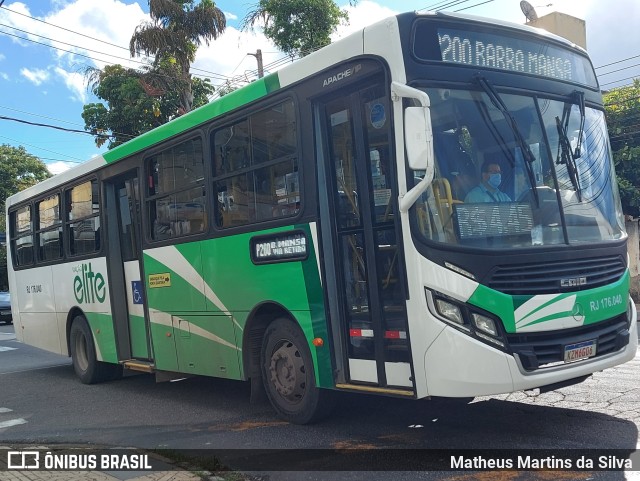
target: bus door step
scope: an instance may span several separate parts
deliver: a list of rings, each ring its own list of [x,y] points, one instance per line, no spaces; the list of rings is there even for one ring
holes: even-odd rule
[[[125,369],[134,371],[151,373],[155,371],[155,366],[153,362],[137,360],[128,360],[120,362],[122,363]]]
[[[356,384],[349,384],[346,383],[342,384],[336,384],[336,388],[340,390],[366,392],[385,395],[407,397],[415,397],[415,392],[411,390],[404,389],[398,388],[393,388]]]

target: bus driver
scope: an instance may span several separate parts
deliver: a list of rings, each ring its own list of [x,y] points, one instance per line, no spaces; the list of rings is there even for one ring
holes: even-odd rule
[[[481,169],[482,181],[467,194],[464,201],[466,203],[499,202],[511,202],[511,198],[505,193],[498,189],[502,181],[501,174],[501,167],[496,161],[490,160],[486,160],[483,164]]]

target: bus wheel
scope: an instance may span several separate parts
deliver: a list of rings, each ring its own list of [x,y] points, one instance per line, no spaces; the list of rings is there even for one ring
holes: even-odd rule
[[[70,331],[70,348],[74,369],[81,382],[85,384],[92,384],[119,378],[122,374],[122,367],[119,365],[106,363],[98,361],[91,331],[84,316],[79,315],[74,318]]]
[[[280,318],[272,322],[266,330],[261,351],[263,381],[267,395],[272,405],[280,417],[294,424],[306,424],[316,421],[327,414],[332,406],[330,396],[332,392],[316,388],[312,358],[306,339],[298,327],[288,319]]]

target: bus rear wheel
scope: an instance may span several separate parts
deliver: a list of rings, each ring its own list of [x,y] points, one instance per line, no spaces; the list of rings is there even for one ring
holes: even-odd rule
[[[91,384],[98,383],[119,378],[122,374],[122,366],[98,361],[92,334],[87,322],[83,316],[80,315],[75,317],[72,323],[70,331],[70,350],[74,369],[81,382],[85,384]]]
[[[295,424],[306,424],[314,422],[327,415],[332,407],[332,392],[317,388],[315,381],[313,362],[307,341],[300,329],[291,320],[284,318],[274,320],[267,328],[263,340],[261,352],[263,381],[267,395],[273,407],[281,418]]]

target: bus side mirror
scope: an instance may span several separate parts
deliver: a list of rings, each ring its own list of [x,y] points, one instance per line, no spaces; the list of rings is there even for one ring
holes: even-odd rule
[[[429,107],[407,107],[404,114],[405,134],[405,143],[409,168],[415,171],[420,170],[429,171],[434,162],[433,139]]]

